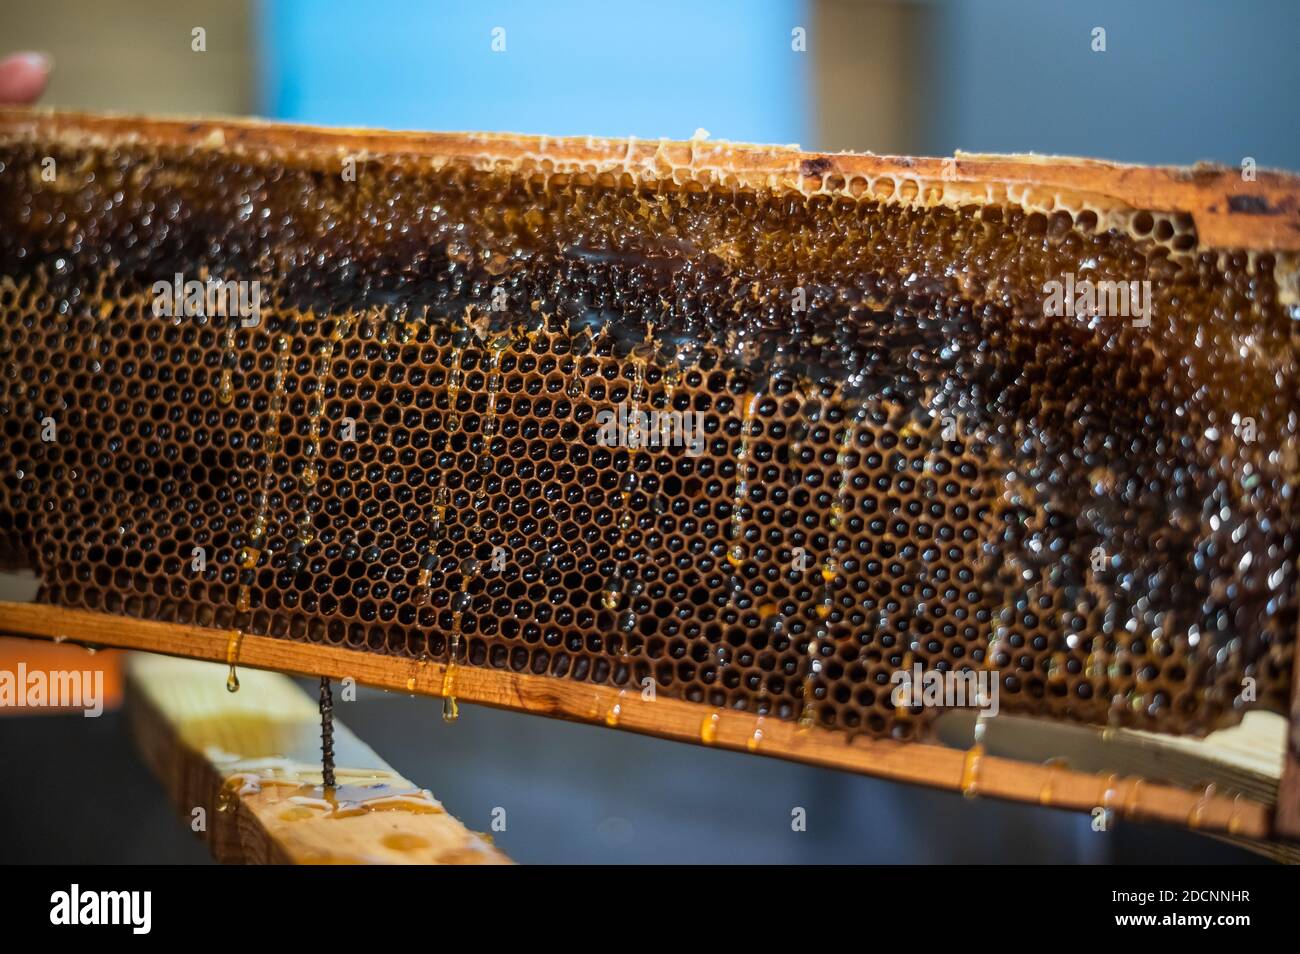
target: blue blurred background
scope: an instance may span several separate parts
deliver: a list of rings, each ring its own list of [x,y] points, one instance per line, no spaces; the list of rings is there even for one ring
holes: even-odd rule
[[[1068,153],[1144,162],[1188,163],[1203,159],[1300,169],[1300,128],[1294,94],[1300,86],[1300,4],[1283,0],[1162,0],[1077,3],[1036,0],[877,3],[864,0],[660,0],[656,2],[415,2],[140,0],[110,4],[47,0],[5,5],[0,22],[5,47],[50,50],[57,64],[47,103],[85,108],[186,113],[244,113],[330,125],[684,138],[703,127],[715,138],[801,144],[810,148],[941,155],[957,150]],[[1084,819],[1044,809],[979,801],[776,761],[466,706],[458,725],[442,724],[437,701],[364,691],[340,716],[399,770],[430,788],[471,827],[487,829],[493,807],[506,807],[510,825],[496,840],[512,857],[525,862],[1051,862],[1251,860],[1251,855],[1193,834],[1128,825],[1095,835]],[[0,788],[0,861],[203,861],[207,852],[179,823],[132,752],[115,713],[98,720],[54,716],[0,719],[0,763],[48,784]],[[111,778],[100,799],[84,799],[84,777]],[[206,30],[207,51],[197,56],[188,46],[195,25]],[[807,810],[807,832],[790,830],[794,807]],[[1096,27],[1105,30],[1105,51],[1093,50]],[[8,581],[11,597],[31,581]]]
[[[310,123],[420,129],[507,131],[550,134],[687,138],[700,126],[717,138],[945,156],[955,150],[1075,154],[1151,163],[1238,162],[1249,155],[1265,166],[1300,168],[1300,138],[1293,93],[1300,85],[1300,6],[1292,0],[1103,0],[1085,3],[1020,0],[873,3],[862,0],[687,0],[613,4],[575,0],[456,3],[407,0],[360,5],[338,0],[266,0],[257,10],[260,113]],[[1105,30],[1105,51],[1093,50],[1096,27]],[[804,30],[804,51],[793,50],[796,28]],[[492,49],[497,28],[505,49]]]
[[[335,125],[375,125],[406,129],[483,130],[555,134],[689,138],[700,125],[722,138],[782,142],[806,141],[809,130],[808,59],[791,50],[791,29],[808,22],[806,6],[784,0],[668,0],[646,5],[599,2],[490,2],[463,4],[401,0],[381,5],[303,0],[270,0],[259,7],[262,109],[274,117]]]

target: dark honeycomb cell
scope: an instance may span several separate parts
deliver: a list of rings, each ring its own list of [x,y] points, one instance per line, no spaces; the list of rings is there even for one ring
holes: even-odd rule
[[[934,710],[894,710],[890,680],[899,669],[994,671],[1004,711],[1194,733],[1235,721],[1250,705],[1284,709],[1296,628],[1297,308],[1282,304],[1272,255],[1200,250],[1187,217],[942,202],[941,184],[857,179],[830,193],[717,187],[674,176],[559,172],[544,161],[501,169],[387,154],[360,162],[356,180],[264,152],[182,146],[0,143],[0,562],[35,566],[47,603],[633,689],[652,679],[664,696],[900,739],[920,734]],[[266,298],[256,328],[224,316],[155,317],[153,284],[174,277],[259,282]],[[1150,327],[1120,317],[1044,315],[1044,287],[1067,274],[1152,283]],[[668,442],[603,441],[612,420],[669,422]],[[57,159],[57,181],[41,178],[44,157]]]

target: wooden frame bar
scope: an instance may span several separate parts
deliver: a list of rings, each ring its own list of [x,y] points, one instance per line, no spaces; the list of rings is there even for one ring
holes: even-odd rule
[[[1106,776],[986,755],[974,761],[967,752],[938,745],[854,737],[821,728],[803,728],[791,722],[665,698],[643,698],[640,691],[477,667],[456,666],[450,685],[459,700],[573,721],[604,725],[675,740],[776,757],[893,780],[971,794],[1083,812],[1102,808],[1122,819],[1178,825],[1207,832],[1264,840],[1275,836],[1271,807],[1259,801],[1209,792],[1195,792],[1134,777]],[[53,638],[222,662],[230,660],[232,633],[195,626],[176,625],[40,605],[0,602],[0,633]],[[352,680],[358,684],[441,697],[448,683],[444,664],[247,634],[239,641],[237,666]]]
[[[593,174],[627,172],[678,184],[716,182],[747,188],[788,188],[808,194],[851,194],[883,177],[896,187],[879,198],[906,205],[984,203],[1008,199],[1032,207],[1052,208],[1059,200],[1084,198],[1106,209],[1185,212],[1194,218],[1201,247],[1300,252],[1300,181],[1292,174],[1261,169],[1249,181],[1235,168],[1203,164],[1191,168],[1131,165],[1061,156],[967,154],[936,158],[805,152],[793,147],[710,141],[679,141],[536,136],[484,133],[432,133],[301,126],[260,120],[214,119],[173,120],[133,116],[99,115],[41,108],[0,107],[0,136],[79,145],[129,138],[160,146],[190,146],[218,150],[273,150],[282,162],[337,172],[340,157],[368,158],[391,154],[428,158],[433,166],[457,160],[485,169],[543,162],[562,173]]]
[[[1285,758],[1282,777],[1278,788],[1275,826],[1278,836],[1294,841],[1300,841],[1300,660],[1293,656],[1292,669],[1292,691],[1288,727],[1285,743]]]

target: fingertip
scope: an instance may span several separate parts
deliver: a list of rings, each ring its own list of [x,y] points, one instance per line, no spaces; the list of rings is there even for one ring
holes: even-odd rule
[[[53,65],[51,56],[42,52],[28,51],[15,54],[0,60],[0,103],[15,103],[22,104],[34,102],[44,90]]]

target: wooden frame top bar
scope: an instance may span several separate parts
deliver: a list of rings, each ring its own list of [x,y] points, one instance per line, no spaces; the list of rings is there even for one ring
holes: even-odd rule
[[[1202,247],[1300,252],[1300,176],[1283,172],[1257,169],[1248,180],[1241,169],[1200,163],[1190,168],[1138,166],[1089,159],[1030,155],[1006,156],[960,153],[944,159],[801,151],[798,147],[743,144],[709,140],[683,141],[534,136],[459,132],[432,133],[312,127],[243,119],[168,119],[10,107],[0,109],[0,141],[29,139],[78,145],[140,142],[155,146],[282,152],[284,162],[315,168],[334,167],[340,156],[373,157],[391,155],[426,158],[436,164],[459,161],[477,168],[513,168],[581,174],[629,174],[640,180],[668,180],[681,187],[711,183],[734,188],[792,190],[804,193],[860,197],[882,177],[893,181],[885,202],[958,204],[1004,200],[1047,211],[1059,203],[1186,213],[1193,218]]]

